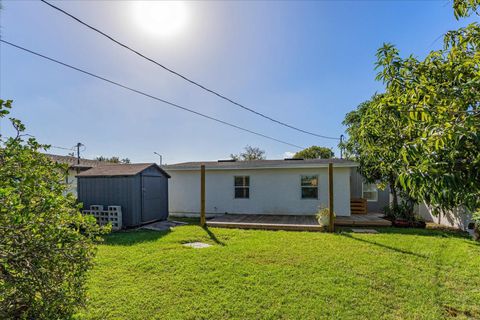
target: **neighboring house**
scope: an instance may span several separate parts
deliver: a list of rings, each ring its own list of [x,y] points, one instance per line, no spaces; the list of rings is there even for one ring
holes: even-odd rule
[[[74,194],[77,197],[77,182],[76,175],[82,172],[95,167],[106,165],[110,165],[111,164],[106,162],[95,160],[85,159],[72,156],[65,156],[50,154],[45,155],[53,161],[60,164],[64,164],[68,165],[68,169],[65,173],[65,183],[68,187],[66,192]]]
[[[226,214],[266,214],[289,215],[313,215],[317,213],[319,206],[328,207],[328,163],[333,161],[334,207],[335,213],[339,216],[351,216],[350,203],[352,192],[350,183],[352,175],[356,175],[357,163],[351,161],[339,159],[286,159],[284,160],[266,160],[242,161],[220,160],[216,162],[191,162],[169,165],[162,167],[170,174],[169,187],[169,198],[170,214],[174,216],[198,216],[200,209],[200,167],[203,163],[206,168],[206,212],[208,216]]]

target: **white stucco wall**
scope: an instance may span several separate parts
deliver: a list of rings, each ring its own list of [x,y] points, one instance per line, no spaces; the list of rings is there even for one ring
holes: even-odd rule
[[[76,175],[78,174],[76,170],[70,169],[69,168],[67,176],[66,174],[64,183],[68,186],[67,187],[66,193],[72,193],[76,198],[77,196],[77,180]]]
[[[449,227],[457,228],[463,230],[467,230],[468,225],[471,221],[471,215],[467,213],[464,209],[460,208],[450,211],[446,213],[439,213],[438,215],[434,215],[432,209],[425,204],[421,202],[416,209],[418,214],[422,217],[428,222],[432,222]]]
[[[217,215],[226,213],[249,214],[275,214],[306,215],[315,214],[319,205],[328,206],[328,168],[302,168],[288,169],[278,168],[280,169],[222,170],[206,170],[206,211],[208,215]],[[200,210],[200,171],[167,170],[171,177],[169,181],[169,200],[170,214],[174,216],[187,216],[198,215]],[[342,168],[334,168],[334,210],[338,216],[350,216],[350,176],[351,168],[344,167]],[[318,175],[319,181],[318,199],[301,199],[301,193],[300,180],[302,175]],[[250,199],[234,199],[234,176],[250,176]]]

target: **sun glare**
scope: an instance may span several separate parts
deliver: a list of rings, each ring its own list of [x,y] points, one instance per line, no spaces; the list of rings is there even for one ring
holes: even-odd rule
[[[133,4],[133,10],[135,19],[139,26],[147,32],[156,35],[167,37],[176,35],[184,29],[187,22],[187,9],[185,3],[181,1],[135,1]]]

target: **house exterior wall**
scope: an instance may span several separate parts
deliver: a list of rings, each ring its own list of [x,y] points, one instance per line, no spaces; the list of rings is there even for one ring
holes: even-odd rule
[[[320,168],[288,168],[212,170],[206,169],[206,212],[209,216],[227,213],[235,214],[274,214],[297,215],[313,215],[317,213],[319,205],[328,206],[328,168],[322,167]],[[195,216],[199,214],[200,208],[200,171],[186,170],[167,170],[171,177],[169,181],[169,194],[170,214],[176,216]],[[336,167],[334,171],[334,210],[338,216],[350,216],[350,177],[351,167]],[[300,180],[302,175],[318,175],[319,180],[318,199],[301,199],[301,185]],[[246,199],[235,199],[234,194],[234,176],[250,176],[250,197]]]
[[[467,230],[468,225],[471,221],[471,215],[465,212],[465,210],[460,208],[436,215],[434,215],[430,207],[423,203],[420,203],[416,208],[417,214],[424,218],[426,222],[431,222],[446,226],[463,230]]]
[[[382,212],[384,207],[388,206],[390,202],[390,192],[388,187],[384,190],[378,189],[378,197],[377,201],[367,201],[367,212],[372,213],[378,213]],[[351,184],[351,198],[363,198],[363,185],[364,179],[362,175],[358,172],[356,168],[353,168],[350,182]]]
[[[69,169],[66,175],[66,178],[65,183],[67,187],[67,188],[66,192],[69,193],[73,194],[76,198],[78,196],[77,191],[77,180],[76,175],[78,174],[76,170],[70,169]]]

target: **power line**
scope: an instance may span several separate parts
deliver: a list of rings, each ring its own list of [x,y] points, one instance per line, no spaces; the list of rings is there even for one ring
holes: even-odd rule
[[[72,148],[68,148],[52,145],[49,146],[52,148],[64,150],[72,151],[74,150],[73,146]]]
[[[339,138],[322,135],[305,130],[302,129],[273,118],[233,100],[224,95],[197,82],[187,77],[160,63],[153,59],[148,57],[136,50],[117,40],[111,36],[92,26],[73,15],[58,7],[44,0],[39,0],[52,8],[66,15],[74,20],[114,42],[124,48],[149,61],[169,72],[202,89],[243,109],[269,120],[276,123],[294,130],[307,134],[321,138],[335,140],[339,140]]]
[[[127,86],[114,81],[92,73],[44,55],[25,48],[2,39],[0,39],[1,42],[9,45],[16,48],[64,66],[109,83],[122,88],[136,93],[161,102],[174,107],[197,115],[220,123],[255,135],[297,148],[302,149],[305,147],[300,146],[278,139],[272,137],[249,129],[244,128],[239,126],[219,119],[199,112],[177,104],[168,101],[136,89]]]

